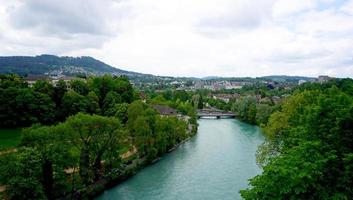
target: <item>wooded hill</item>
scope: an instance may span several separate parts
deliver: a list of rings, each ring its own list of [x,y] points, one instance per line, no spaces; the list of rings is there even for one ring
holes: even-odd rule
[[[48,75],[67,75],[69,76],[81,74],[88,75],[93,75],[112,74],[117,75],[136,76],[141,74],[133,72],[122,70],[111,66],[103,62],[88,56],[78,57],[66,57],[68,56],[61,57],[53,55],[41,55],[37,56],[16,56],[0,57],[0,74],[17,74],[23,76],[30,74],[41,75],[47,74]]]

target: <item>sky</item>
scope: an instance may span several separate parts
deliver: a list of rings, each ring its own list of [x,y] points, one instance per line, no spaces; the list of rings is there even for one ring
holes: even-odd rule
[[[53,54],[63,56],[91,56],[115,67],[127,70],[158,75],[199,77],[212,76],[225,76],[230,77],[276,75],[297,75],[310,76],[327,75],[337,77],[353,77],[353,0],[183,0],[40,0],[0,0],[0,56]]]

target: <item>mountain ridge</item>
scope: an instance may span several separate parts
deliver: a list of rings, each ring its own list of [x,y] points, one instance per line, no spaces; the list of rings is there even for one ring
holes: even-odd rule
[[[105,74],[124,75],[134,79],[140,79],[153,80],[162,78],[167,79],[183,79],[202,80],[204,81],[218,79],[225,79],[242,78],[240,77],[231,77],[211,76],[199,78],[193,77],[183,77],[161,76],[130,71],[114,67],[90,56],[70,57],[72,56],[59,56],[47,54],[41,54],[43,55],[31,56],[0,56],[0,74],[7,74],[14,73],[22,76],[33,75],[63,76],[92,75],[101,75]],[[276,81],[294,81],[303,80],[310,81],[316,78],[311,77],[280,75],[271,75],[269,76],[256,77],[259,78],[268,79]],[[245,78],[253,78],[249,77],[242,77]]]
[[[54,76],[61,75],[67,75],[67,76],[80,74],[91,75],[100,75],[104,74],[109,73],[116,75],[138,76],[143,74],[135,72],[128,71],[113,67],[101,61],[89,56],[74,57],[66,56],[60,56],[45,54],[34,56],[0,56],[0,73],[4,73],[6,74],[13,73],[21,75],[26,75],[30,74],[39,75],[50,75]]]

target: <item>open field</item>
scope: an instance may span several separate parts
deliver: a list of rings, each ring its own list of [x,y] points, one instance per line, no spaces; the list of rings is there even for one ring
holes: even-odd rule
[[[21,129],[0,129],[0,151],[6,149],[12,148],[17,146],[18,145],[20,141]]]

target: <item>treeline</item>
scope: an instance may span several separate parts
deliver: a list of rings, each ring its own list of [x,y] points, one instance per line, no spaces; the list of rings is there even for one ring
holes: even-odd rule
[[[242,120],[251,124],[255,124],[260,125],[266,124],[270,116],[278,107],[273,101],[269,98],[264,97],[260,99],[260,100],[255,97],[257,96],[243,96],[241,97],[233,100],[229,102],[230,108],[230,110],[237,114],[237,117]]]
[[[116,114],[117,104],[121,104],[125,106],[138,98],[127,78],[123,77],[113,77],[108,75],[101,77],[91,77],[86,80],[80,79],[73,80],[67,83],[61,79],[54,85],[44,80],[37,80],[31,88],[21,77],[14,75],[0,75],[0,127],[23,127],[28,126],[34,123],[51,124],[64,120],[69,116],[81,112],[92,114],[106,115],[110,116]]]
[[[159,92],[152,91],[148,91],[145,93],[149,96],[148,102],[152,104],[159,104],[166,105],[178,110],[180,112],[186,115],[192,115],[195,113],[196,109],[200,109],[203,108],[203,96],[196,92],[187,91],[183,90],[172,90],[168,89],[168,90],[159,91]]]
[[[20,144],[15,151],[1,153],[0,158],[0,185],[7,186],[3,198],[8,199],[54,199],[60,197],[75,199],[87,198],[96,193],[103,190],[105,186],[132,173],[144,164],[151,162],[171,149],[194,133],[196,124],[190,124],[193,120],[186,121],[173,116],[163,117],[151,106],[139,100],[138,96],[126,78],[106,76],[100,77],[92,77],[87,80],[73,80],[67,86],[65,82],[60,81],[55,86],[45,81],[38,81],[31,88],[19,76],[1,76],[1,91],[2,107],[1,126],[32,126],[23,130]],[[47,100],[38,102],[37,96],[41,96]]]
[[[263,168],[263,173],[250,180],[250,188],[242,191],[241,194],[244,199],[351,199],[353,195],[353,106],[353,79],[342,79],[323,84],[305,84],[301,86],[288,98],[280,106],[270,117],[263,129],[266,137],[264,144],[259,148],[257,158],[258,162]]]
[[[231,111],[235,113],[238,119],[246,122],[251,124],[262,125],[267,123],[268,119],[272,113],[278,109],[278,105],[284,97],[282,96],[289,96],[294,90],[288,90],[281,87],[275,88],[268,87],[262,84],[254,85],[246,85],[239,89],[212,91],[212,93],[209,91],[199,91],[204,96],[203,100],[204,104],[223,110],[227,111]],[[220,99],[216,99],[209,96],[218,95],[220,94],[231,95],[235,97],[231,98],[226,102]]]

